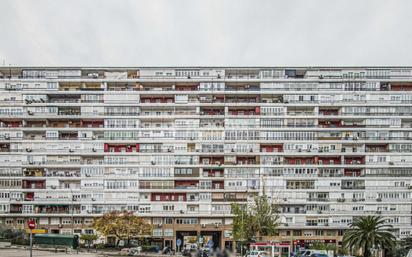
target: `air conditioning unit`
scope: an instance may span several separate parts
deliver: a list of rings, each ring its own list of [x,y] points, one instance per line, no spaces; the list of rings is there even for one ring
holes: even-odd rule
[[[75,151],[73,149],[69,149],[69,153],[70,151],[71,153]]]

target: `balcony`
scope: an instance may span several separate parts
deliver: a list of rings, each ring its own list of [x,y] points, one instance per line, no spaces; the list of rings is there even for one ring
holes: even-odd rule
[[[42,177],[46,174],[45,173],[44,169],[38,168],[26,168],[28,169],[24,170],[24,176],[31,177]]]
[[[76,116],[81,115],[81,111],[80,107],[59,107],[58,109],[58,113],[56,114],[61,115],[74,115]]]
[[[344,172],[344,176],[347,177],[359,177],[364,175],[364,172],[360,169],[345,169]]]
[[[74,206],[58,204],[54,205],[50,204],[45,204],[47,205],[35,205],[34,208],[34,213],[37,214],[80,214],[80,206],[76,205]]]
[[[34,193],[32,192],[27,192],[29,193],[24,193],[24,201],[33,201],[34,199]]]
[[[344,163],[348,165],[361,165],[365,164],[365,158],[364,156],[356,157],[349,157],[345,156],[344,159]]]
[[[239,165],[254,165],[258,163],[259,163],[259,157],[247,157],[237,156],[236,159],[236,163],[234,164]]]
[[[11,214],[15,214],[22,213],[22,205],[20,204],[10,204],[10,212]]]
[[[335,116],[339,115],[339,109],[320,109],[319,111],[319,115],[322,116]]]
[[[22,121],[0,121],[0,128],[15,128],[22,127]]]
[[[174,103],[174,100],[176,100],[172,97],[141,97],[140,102],[143,104],[150,104],[159,103],[157,104],[164,103]]]
[[[80,171],[81,170],[75,169],[59,169],[55,170],[51,169],[48,169],[45,174],[46,177],[65,177],[74,178],[79,177],[81,176]]]
[[[316,163],[316,158],[314,157],[300,157],[302,158],[296,157],[285,157],[284,162],[287,165],[312,165]]]
[[[391,82],[389,86],[389,89],[392,91],[412,91],[412,83],[410,82]]]
[[[220,115],[224,115],[225,113],[224,114],[224,109],[222,108],[201,108],[200,113],[200,115],[216,116]]]
[[[151,201],[168,201],[183,202],[187,201],[186,193],[152,193],[151,196]]]
[[[286,189],[314,189],[315,187],[315,181],[311,180],[307,180],[297,181],[289,180],[287,181],[286,182]]]
[[[175,87],[175,90],[178,91],[198,91],[198,87],[200,86],[196,85],[181,85],[177,84]]]
[[[260,107],[256,107],[252,108],[229,108],[228,113],[228,115],[239,116],[249,116],[260,115]]]
[[[309,202],[328,202],[331,200],[328,198],[307,198],[306,200]]]
[[[260,102],[260,98],[259,95],[257,95],[252,97],[236,96],[227,96],[225,100],[226,103],[258,103]]]
[[[203,172],[203,177],[223,177],[224,175],[224,169],[204,169]]]
[[[365,188],[365,181],[363,180],[342,180],[341,185],[341,189],[349,189],[364,190]]]
[[[223,103],[225,102],[225,98],[224,96],[216,95],[207,95],[205,96],[199,96],[199,102],[202,103]]]
[[[176,181],[175,182],[175,189],[179,189],[194,190],[199,188],[199,181],[197,180],[188,180],[186,181],[182,180],[178,180]]]
[[[211,183],[212,188],[210,189],[224,189],[224,182],[222,181],[212,181],[212,185]]]
[[[340,165],[341,163],[341,157],[318,157],[318,164],[321,165]]]
[[[124,153],[131,152],[139,152],[140,150],[140,144],[111,144],[105,143],[104,146],[104,152],[120,152]]]
[[[283,144],[261,144],[261,148],[260,151],[263,152],[283,152]]]
[[[51,103],[80,103],[81,99],[81,96],[79,95],[49,95],[48,98],[48,102]]]
[[[368,152],[389,152],[389,149],[388,144],[366,144],[365,147],[365,151]]]
[[[78,138],[78,133],[76,132],[61,132],[58,138],[60,140],[77,140]]]
[[[319,125],[317,126],[324,128],[337,128],[342,126],[342,121],[340,120],[321,120],[320,122],[319,120]]]
[[[46,189],[46,181],[44,180],[23,180],[22,183],[23,183],[22,186],[23,189]]]
[[[0,143],[0,152],[10,152],[10,144],[8,143]]]
[[[138,83],[128,83],[124,82],[120,83],[116,82],[108,82],[107,85],[107,91],[143,91],[143,85],[142,85]]]
[[[200,157],[200,163],[204,165],[213,165],[220,166],[225,164],[225,158],[221,156],[211,156],[209,157]]]

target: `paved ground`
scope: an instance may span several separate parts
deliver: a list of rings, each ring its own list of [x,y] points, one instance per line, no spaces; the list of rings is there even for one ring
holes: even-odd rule
[[[72,256],[73,257],[97,257],[98,255],[94,253],[82,253],[76,254],[76,252],[72,253],[68,253],[56,252],[58,253],[47,251],[39,251],[33,250],[33,257],[50,257],[48,256],[59,257],[64,256],[68,257]],[[28,250],[20,249],[0,249],[0,257],[29,257],[29,252]]]

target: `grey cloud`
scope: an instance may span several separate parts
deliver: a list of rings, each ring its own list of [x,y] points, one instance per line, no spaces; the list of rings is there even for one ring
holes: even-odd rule
[[[135,1],[129,0],[66,0],[2,0],[0,4],[0,61],[17,65],[103,65],[107,66],[130,65],[140,66],[175,65],[225,65],[248,66],[271,65],[412,65],[412,60],[412,31],[409,27],[412,1],[358,0],[311,0],[274,1],[270,0],[146,0]]]

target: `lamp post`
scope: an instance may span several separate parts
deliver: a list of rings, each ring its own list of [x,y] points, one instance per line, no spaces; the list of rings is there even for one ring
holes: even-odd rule
[[[69,188],[71,193],[71,234],[74,235],[74,203],[75,199],[74,198],[73,190],[70,186]]]
[[[243,249],[244,233],[244,224],[243,226],[244,222],[243,220],[244,216],[243,218],[244,214],[242,209],[241,216],[241,225],[242,231],[240,240],[241,240],[240,244],[241,248],[240,250],[241,252],[241,256],[243,256]]]

